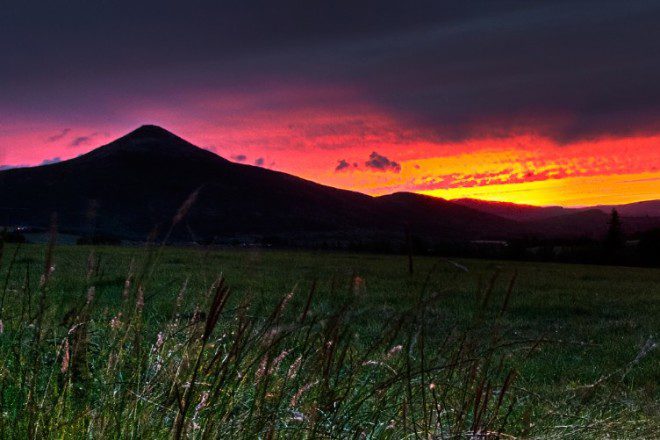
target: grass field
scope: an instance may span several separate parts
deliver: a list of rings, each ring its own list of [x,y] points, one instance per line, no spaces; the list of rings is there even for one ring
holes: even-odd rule
[[[263,250],[155,249],[57,246],[51,252],[47,246],[5,245],[0,272],[2,334],[0,338],[0,436],[64,438],[262,437],[325,438],[528,438],[653,438],[660,428],[660,356],[654,346],[660,327],[660,270],[652,269],[429,258],[414,258],[414,274],[409,274],[407,257]]]

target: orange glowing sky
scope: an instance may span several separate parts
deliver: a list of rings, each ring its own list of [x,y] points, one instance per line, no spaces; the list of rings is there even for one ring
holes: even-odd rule
[[[378,195],[399,191],[412,191],[450,199],[465,197],[539,205],[578,206],[623,203],[660,198],[660,135],[640,135],[614,138],[608,137],[559,145],[552,140],[529,133],[451,141],[435,139],[422,129],[410,127],[378,108],[355,100],[345,90],[304,90],[271,92],[260,96],[235,94],[215,96],[211,93],[201,93],[185,102],[185,110],[155,107],[147,103],[132,106],[125,123],[113,124],[96,123],[88,126],[68,126],[65,121],[43,122],[39,124],[14,121],[0,130],[1,152],[0,163],[7,165],[32,165],[74,157],[119,137],[142,123],[157,123],[196,144],[234,161],[255,164],[333,186]],[[365,165],[373,151],[397,164],[379,169]],[[331,95],[334,103],[339,95],[347,105],[333,104],[330,110],[323,105],[324,97]],[[337,171],[340,159],[349,165]],[[292,95],[296,96],[295,105],[290,103]]]
[[[279,170],[328,185],[379,195],[398,191],[412,191],[447,198],[467,197],[543,205],[577,206],[620,203],[660,198],[660,25],[660,3],[641,0],[620,1],[448,2],[355,1],[345,2],[224,2],[201,0],[191,5],[171,0],[38,2],[26,0],[9,4],[0,16],[0,168],[30,166],[73,158],[146,124],[157,124],[200,146],[232,160]]]

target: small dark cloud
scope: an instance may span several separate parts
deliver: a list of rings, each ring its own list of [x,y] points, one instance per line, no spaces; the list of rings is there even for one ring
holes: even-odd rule
[[[342,160],[338,160],[338,164],[335,168],[335,172],[349,171],[352,168],[358,168],[359,164],[356,162],[351,163],[344,159],[340,159]]]
[[[89,142],[90,138],[89,136],[78,136],[80,137],[76,137],[70,144],[70,146],[75,147],[76,147],[80,146]]]
[[[246,155],[242,154],[236,154],[238,155],[233,155],[232,154],[231,159],[237,162],[245,162],[247,158]]]
[[[54,164],[62,161],[60,157],[54,157],[50,159],[46,159],[41,162],[40,165],[47,165]]]
[[[47,138],[47,142],[51,143],[62,139],[68,135],[71,130],[70,128],[65,128],[59,133],[54,135]]]
[[[381,155],[374,151],[370,154],[369,159],[365,162],[365,166],[379,171],[389,171],[397,173],[401,171],[401,167],[399,163],[389,160],[386,156]]]
[[[335,172],[339,172],[344,171],[350,168],[351,166],[351,164],[346,161],[347,160],[342,159],[340,160],[339,160],[337,165],[335,168]]]
[[[98,135],[98,133],[94,133],[87,135],[83,136],[79,136],[75,138],[71,141],[69,145],[72,147],[77,147],[85,145],[89,143],[92,139]]]
[[[262,157],[260,157],[255,160],[254,165],[259,166],[263,166],[265,159]]]

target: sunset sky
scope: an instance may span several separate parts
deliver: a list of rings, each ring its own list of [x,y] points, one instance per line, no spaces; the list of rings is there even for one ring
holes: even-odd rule
[[[454,3],[382,1],[366,2],[262,2],[159,2],[21,1],[4,5],[0,18],[0,168],[44,164],[75,157],[145,124],[157,124],[230,160],[266,167],[327,184],[377,195],[400,191],[414,191],[446,198],[468,197],[544,205],[558,204],[568,206],[621,203],[660,198],[660,3],[654,1],[458,2]]]

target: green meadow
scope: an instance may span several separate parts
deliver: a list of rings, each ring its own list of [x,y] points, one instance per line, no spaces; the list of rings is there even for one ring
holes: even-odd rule
[[[4,245],[0,270],[2,332],[0,336],[0,437],[53,438],[599,438],[654,438],[660,428],[660,355],[656,345],[660,324],[660,269],[415,257],[411,274],[407,256],[245,249],[94,247],[80,246]]]

